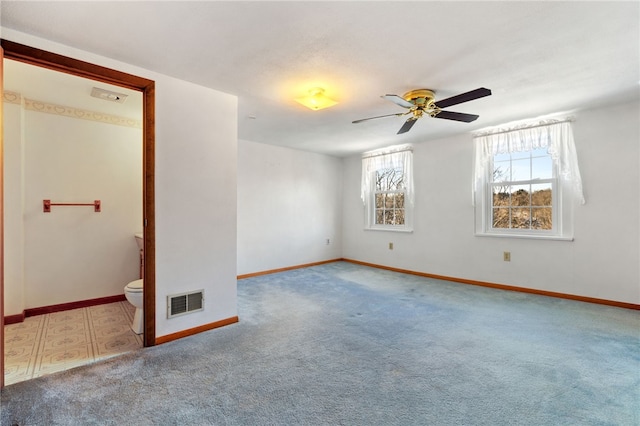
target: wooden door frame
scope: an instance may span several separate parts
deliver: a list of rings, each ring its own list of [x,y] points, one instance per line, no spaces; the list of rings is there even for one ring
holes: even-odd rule
[[[35,48],[0,38],[0,45],[4,52],[4,58],[50,69],[142,92],[143,96],[143,201],[144,267],[144,346],[155,346],[155,192],[154,187],[155,165],[155,81],[147,79]],[[0,356],[0,388],[4,386],[4,352]],[[0,268],[0,301],[4,299],[4,270]],[[0,303],[0,326],[4,317],[4,305]],[[3,201],[0,199],[0,224],[2,224]],[[0,330],[0,339],[5,339],[3,326]],[[4,238],[0,230],[0,242],[4,247]],[[2,169],[2,158],[0,154],[0,172]]]

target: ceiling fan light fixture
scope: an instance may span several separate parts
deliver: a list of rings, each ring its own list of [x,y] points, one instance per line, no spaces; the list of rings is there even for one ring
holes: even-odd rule
[[[338,102],[324,95],[324,89],[317,87],[309,90],[309,95],[305,97],[294,99],[299,103],[313,110],[318,110],[333,106],[337,104]]]

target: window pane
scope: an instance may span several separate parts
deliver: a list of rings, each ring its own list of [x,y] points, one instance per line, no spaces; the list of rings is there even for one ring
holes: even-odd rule
[[[405,210],[403,209],[396,209],[395,212],[395,217],[396,225],[404,225],[405,221],[404,218],[404,214]]]
[[[552,193],[551,184],[533,184],[531,186],[532,190],[531,205],[534,206],[552,206]]]
[[[509,228],[510,221],[509,218],[509,208],[494,208],[493,213],[492,223],[493,228]]]
[[[511,180],[514,181],[528,180],[531,179],[531,166],[530,159],[529,158],[525,159],[517,160],[512,161],[511,166]]]
[[[549,179],[553,177],[553,171],[552,167],[554,162],[550,156],[545,157],[538,157],[532,159],[532,178]]]
[[[392,209],[394,206],[394,194],[386,194],[385,201],[385,208],[388,209]]]
[[[380,174],[381,173],[377,172],[375,174],[375,191],[379,191],[382,190],[382,187]]]
[[[532,215],[531,226],[533,229],[546,230],[552,230],[552,208],[532,208]]]
[[[379,191],[387,189],[386,186],[385,171],[383,170],[378,170],[376,173],[376,190]]]
[[[384,194],[377,193],[376,195],[375,193],[375,207],[377,208],[381,208],[383,207],[384,199]]]
[[[530,229],[530,208],[513,208],[511,212],[511,228],[522,229]]]
[[[397,170],[395,170],[391,180],[391,187],[390,189],[396,190],[403,189],[404,187],[404,175],[401,171]]]
[[[508,153],[505,153],[501,154],[497,154],[493,157],[495,162],[500,161],[504,161],[509,162],[511,158],[510,154]]]
[[[385,210],[384,213],[384,224],[386,224],[390,225],[394,224],[394,215],[392,210]]]
[[[375,223],[378,224],[384,224],[384,210],[380,209],[376,209],[376,214]]]
[[[396,203],[396,208],[403,209],[404,207],[404,193],[400,193],[395,195]]]
[[[493,206],[508,206],[510,202],[510,191],[511,187],[509,186],[493,185]]]
[[[506,162],[494,162],[493,167],[493,172],[492,181],[495,182],[510,181],[510,162],[508,161]]]
[[[512,185],[511,202],[511,206],[530,206],[531,204],[530,199],[530,195],[529,191],[530,187],[529,185]]]
[[[404,174],[401,169],[383,169],[376,171],[376,190],[381,191],[403,189],[404,187]]]

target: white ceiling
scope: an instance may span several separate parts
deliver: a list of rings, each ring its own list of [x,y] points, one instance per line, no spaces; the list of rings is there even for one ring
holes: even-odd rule
[[[40,37],[239,96],[238,132],[241,139],[341,156],[398,143],[420,142],[516,120],[639,99],[640,85],[640,2],[555,2],[551,1],[445,2],[364,2],[286,2],[151,1],[135,2],[27,2],[3,0],[0,7],[2,27]],[[406,117],[388,117],[353,125],[352,120],[405,111],[404,109],[379,97],[425,87],[436,91],[436,101],[483,86],[492,90],[493,95],[446,109],[481,115],[477,121],[469,124],[425,116],[405,135],[395,135]],[[340,104],[327,110],[311,111],[293,101],[313,86],[320,86]]]

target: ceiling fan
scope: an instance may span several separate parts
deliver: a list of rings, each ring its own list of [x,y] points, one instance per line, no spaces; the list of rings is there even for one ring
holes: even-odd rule
[[[401,116],[411,114],[397,133],[400,134],[408,132],[419,118],[426,114],[432,117],[459,121],[468,123],[475,120],[480,116],[476,115],[449,111],[444,111],[441,109],[454,105],[466,102],[491,95],[491,90],[484,88],[479,88],[474,90],[467,92],[448,98],[439,101],[435,101],[435,91],[427,89],[418,89],[407,92],[401,97],[397,95],[388,94],[381,97],[409,110],[404,112],[373,117],[353,121],[354,124],[369,120],[392,116]]]

